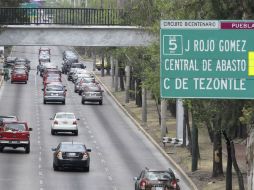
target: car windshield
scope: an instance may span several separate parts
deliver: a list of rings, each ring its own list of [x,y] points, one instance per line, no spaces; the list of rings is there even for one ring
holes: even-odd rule
[[[85,152],[85,148],[84,145],[80,144],[62,144],[60,148],[61,151],[66,152]]]
[[[74,114],[70,113],[60,113],[62,114],[57,114],[56,117],[56,119],[66,118],[69,119],[75,119],[75,118]]]
[[[7,123],[5,126],[5,131],[25,131],[26,127],[25,128],[25,124],[19,123]]]
[[[46,91],[63,91],[64,89],[64,87],[63,86],[55,85],[49,85],[51,86],[47,86]]]
[[[152,180],[169,180],[173,178],[172,174],[168,173],[170,172],[164,171],[149,171],[151,172],[147,172],[145,176],[147,179]]]
[[[26,74],[26,71],[23,69],[17,69],[13,72],[16,74]]]

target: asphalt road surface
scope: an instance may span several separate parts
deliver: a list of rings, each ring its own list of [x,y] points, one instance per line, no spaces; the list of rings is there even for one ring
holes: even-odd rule
[[[67,94],[66,105],[56,104],[43,105],[42,86],[42,78],[36,74],[36,67],[38,63],[38,51],[39,47],[28,46],[24,47],[13,47],[12,56],[25,57],[31,60],[31,68],[28,84],[11,84],[10,81],[5,82],[0,90],[0,114],[5,115],[17,115],[20,120],[28,121],[29,127],[33,128],[31,135],[31,150],[30,154],[25,154],[23,148],[19,148],[15,150],[10,148],[5,148],[4,152],[0,154],[0,189],[13,190],[79,190],[97,190],[101,189],[106,190],[134,190],[134,185],[133,177],[138,176],[141,170],[147,167],[155,169],[166,169],[172,167],[169,163],[163,156],[131,121],[117,106],[108,94],[104,92],[104,101],[102,106],[95,104],[90,104],[82,105],[80,96],[73,91],[74,87],[72,83],[67,80],[65,75],[63,75],[63,82],[67,87]],[[51,148],[56,147],[60,141],[77,141],[84,142],[88,148],[92,148],[91,159],[90,172],[84,172],[72,170],[54,172],[52,165],[53,158]],[[61,111],[74,112],[79,119],[79,136],[65,135],[60,135],[52,136],[50,133],[50,119],[55,113]],[[51,61],[60,66],[62,62],[62,52],[67,47],[50,47],[52,56]],[[180,183],[181,189],[186,190],[190,189],[180,177]],[[86,62],[87,70],[92,68],[91,63]]]

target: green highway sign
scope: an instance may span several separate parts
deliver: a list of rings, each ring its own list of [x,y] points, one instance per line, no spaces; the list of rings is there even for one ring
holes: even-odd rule
[[[254,21],[228,21],[206,20],[161,20],[160,43],[160,55],[161,59],[160,64],[161,65],[160,78],[161,98],[198,98],[241,99],[254,99]]]

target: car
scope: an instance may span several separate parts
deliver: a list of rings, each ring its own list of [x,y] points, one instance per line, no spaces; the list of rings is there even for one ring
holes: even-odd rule
[[[43,103],[46,104],[48,102],[62,102],[60,103],[65,104],[66,94],[66,90],[64,85],[60,82],[52,82],[48,84],[42,89],[43,93]]]
[[[39,63],[48,62],[50,62],[51,61],[50,56],[49,54],[45,53],[41,53],[39,56]]]
[[[86,147],[84,143],[80,142],[75,142],[71,141],[73,142],[62,142],[56,147],[58,148],[52,148],[52,151],[54,151],[53,156],[53,167],[54,171],[58,171],[61,168],[70,168],[83,169],[83,171],[88,172],[89,172],[90,168],[90,155],[91,149]]]
[[[81,69],[85,69],[87,67],[82,64],[84,63],[72,63],[70,67],[70,69],[67,76],[69,76],[67,78],[70,82],[72,79],[72,74],[77,70]]]
[[[68,112],[57,112],[54,117],[49,119],[52,120],[51,129],[51,134],[54,135],[58,133],[59,132],[71,132],[75,135],[77,136],[78,134],[78,127],[77,120],[79,120],[79,118],[76,118],[74,113]]]
[[[48,78],[47,76],[43,82],[44,86],[50,83],[55,82],[61,82],[61,77],[57,76],[56,77],[54,76],[48,76]]]
[[[9,56],[5,58],[3,67],[6,68],[12,68],[14,65],[17,58],[18,57],[11,57]]]
[[[88,101],[89,102],[99,102],[99,105],[102,105],[103,103],[103,91],[99,85],[100,84],[94,83],[87,83],[84,88],[82,95],[81,102],[83,104]]]
[[[91,77],[89,78],[78,78],[74,85],[74,92],[79,93],[79,95],[81,95],[83,91],[83,88],[82,87],[84,83],[93,83],[97,82],[95,80],[95,78]]]
[[[30,60],[29,60],[26,58],[17,58],[15,61],[15,65],[24,65],[28,70],[29,72],[31,68],[30,64]]]
[[[50,50],[51,52],[50,48],[44,47],[40,47],[39,50],[39,55],[42,54],[46,54],[50,55],[51,54]]]
[[[29,128],[27,122],[17,121],[12,121],[14,122],[10,122],[4,123],[3,129],[4,130],[0,131],[0,152],[3,152],[4,148],[7,147],[11,147],[15,149],[19,147],[24,147],[26,153],[30,153],[30,131],[32,131],[32,128]]]
[[[50,62],[45,62],[44,64],[43,62],[40,70],[40,76],[43,77],[44,73],[48,72],[50,70],[58,70],[56,65],[54,63]]]
[[[1,130],[2,128],[4,124],[4,123],[9,122],[18,121],[18,120],[17,116],[7,115],[0,115],[0,126]]]
[[[11,83],[18,82],[24,82],[26,84],[28,80],[28,75],[26,71],[27,70],[21,69],[17,69],[13,70],[13,71],[11,75]]]
[[[140,177],[134,177],[135,183],[135,190],[153,190],[157,189],[164,190],[180,190],[180,188],[178,184],[179,180],[179,179],[176,178],[174,173],[170,168],[167,170],[156,170],[145,168],[147,169],[142,170],[139,176]]]

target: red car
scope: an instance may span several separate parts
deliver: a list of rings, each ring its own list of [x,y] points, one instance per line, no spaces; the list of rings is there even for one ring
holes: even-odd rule
[[[11,83],[16,82],[24,82],[26,84],[28,80],[28,75],[26,71],[27,70],[21,69],[16,69],[12,71],[11,78]]]
[[[23,147],[25,148],[25,152],[28,153],[30,152],[30,131],[32,131],[32,128],[29,128],[27,123],[25,122],[16,121],[14,122],[8,122],[4,123],[3,129],[4,130],[0,131],[0,152],[2,152],[3,151],[5,147],[11,147],[15,149],[19,147]]]
[[[134,177],[135,183],[135,190],[160,190],[180,190],[180,186],[178,185],[179,179],[176,178],[174,173],[171,169],[165,170],[151,170],[147,168],[144,170],[143,170],[139,176],[140,177]]]
[[[61,78],[59,77],[48,77],[46,78],[45,78],[44,82],[43,80],[44,87],[48,84],[54,82],[52,83],[56,82],[60,82],[61,84]]]

